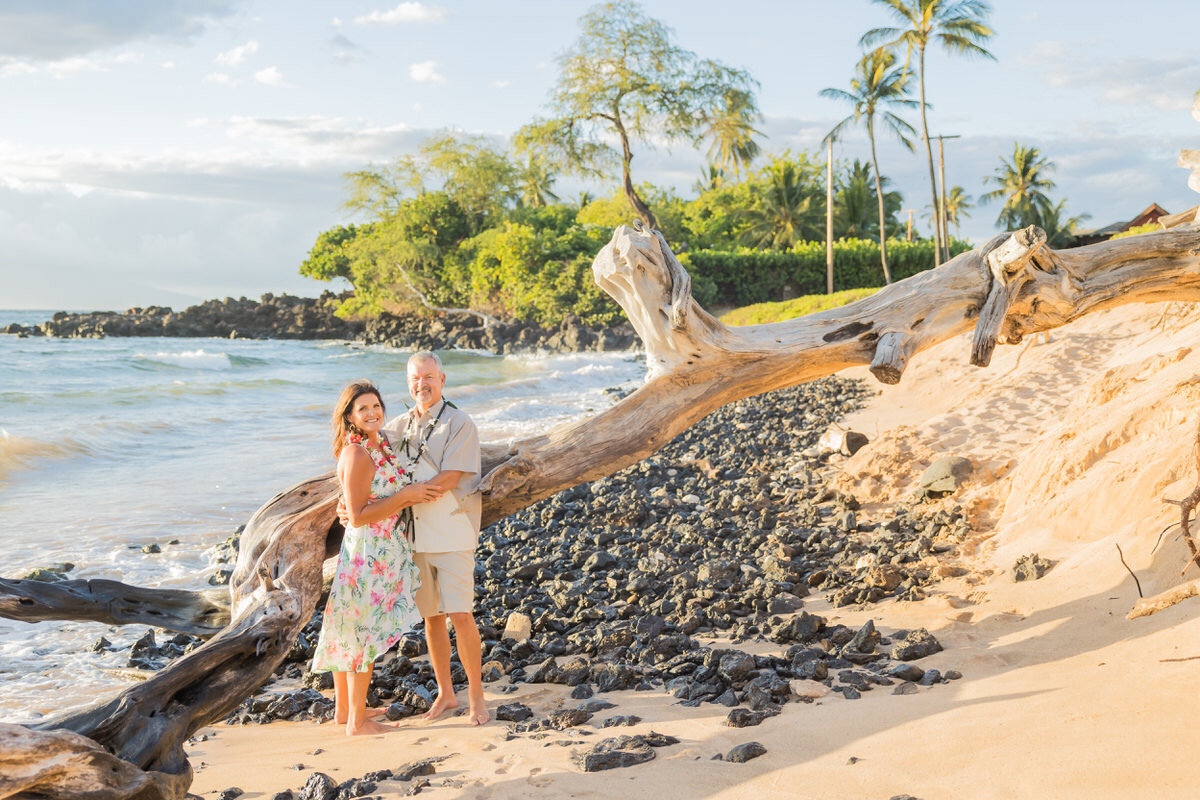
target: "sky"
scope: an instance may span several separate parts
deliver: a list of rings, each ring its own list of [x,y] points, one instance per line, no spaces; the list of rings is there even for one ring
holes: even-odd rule
[[[488,136],[500,144],[540,113],[557,76],[555,58],[572,44],[591,2],[451,0],[0,0],[0,308],[110,310],[157,303],[180,308],[208,298],[285,292],[313,296],[332,286],[300,277],[297,270],[320,231],[356,220],[344,211],[345,173],[412,153],[428,135],[447,129]],[[930,132],[962,137],[945,141],[946,179],[976,199],[1016,142],[1037,148],[1054,163],[1052,200],[1065,199],[1069,215],[1089,214],[1085,228],[1129,219],[1154,201],[1174,213],[1200,202],[1177,163],[1180,149],[1200,147],[1200,124],[1190,113],[1200,74],[1195,38],[1200,9],[1194,0],[1159,0],[1151,12],[1114,1],[998,0],[990,13],[992,61],[930,54],[927,65]],[[895,22],[877,1],[644,0],[645,12],[673,27],[678,45],[749,72],[759,83],[764,152],[811,151],[850,109],[818,95],[826,87],[849,88],[864,31]],[[674,186],[686,197],[700,174],[705,146],[641,147],[633,158],[634,180]],[[931,204],[925,160],[883,138],[879,147],[880,170],[920,214]],[[999,206],[976,204],[959,233],[979,243],[994,234]],[[838,159],[870,158],[866,136],[855,132],[836,145]],[[556,186],[565,197],[585,186],[566,178]],[[613,180],[585,187],[604,195],[618,185]]]

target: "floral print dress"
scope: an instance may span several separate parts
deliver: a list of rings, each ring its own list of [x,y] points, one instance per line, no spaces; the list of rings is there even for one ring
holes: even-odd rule
[[[324,613],[321,631],[314,655],[312,670],[358,672],[368,670],[375,659],[391,648],[420,617],[414,599],[419,580],[410,544],[405,537],[398,514],[365,526],[347,528],[340,551],[337,569]],[[358,436],[349,437],[347,446],[362,446],[376,466],[371,486],[370,501],[388,497],[407,484],[405,472],[399,465],[386,438],[380,435],[380,449],[371,447],[368,441]]]

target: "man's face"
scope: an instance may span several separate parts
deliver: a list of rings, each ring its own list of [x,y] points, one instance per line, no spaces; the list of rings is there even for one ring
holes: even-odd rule
[[[407,375],[410,395],[422,410],[426,410],[437,404],[441,398],[446,379],[445,375],[439,368],[436,362],[429,360],[422,360],[412,363],[408,368]]]

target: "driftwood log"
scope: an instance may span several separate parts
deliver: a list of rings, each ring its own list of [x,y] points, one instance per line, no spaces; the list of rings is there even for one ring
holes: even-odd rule
[[[607,411],[507,446],[484,446],[484,522],[490,523],[563,489],[610,474],[651,454],[713,409],[742,398],[815,379],[855,365],[866,365],[884,383],[898,383],[911,355],[974,328],[971,363],[986,365],[996,344],[1017,343],[1026,335],[1059,327],[1092,312],[1132,302],[1200,299],[1200,224],[1190,223],[1169,230],[1065,251],[1047,249],[1044,233],[1035,227],[1000,236],[938,268],[900,281],[852,305],[790,321],[735,329],[723,325],[692,300],[689,277],[659,234],[620,227],[594,261],[595,280],[621,304],[645,344],[649,370],[645,385]],[[339,490],[331,474],[289,488],[262,507],[248,523],[230,586],[230,623],[202,647],[171,663],[154,677],[91,709],[58,717],[31,728],[0,724],[0,798],[24,791],[66,798],[180,798],[190,783],[190,768],[181,745],[196,729],[224,717],[273,673],[316,606],[321,586],[321,565],[339,532],[333,512]],[[88,607],[86,598],[56,598],[8,583],[0,585],[6,616],[46,620],[57,602],[59,616]],[[137,621],[166,626],[197,624],[196,605],[184,602],[172,613],[150,621],[145,612],[107,612],[106,622]],[[84,779],[103,772],[105,782]],[[116,593],[135,596],[128,586]]]

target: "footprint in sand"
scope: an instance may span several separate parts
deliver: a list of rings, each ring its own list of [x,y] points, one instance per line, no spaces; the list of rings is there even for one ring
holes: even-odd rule
[[[537,788],[543,788],[552,784],[554,780],[548,776],[537,777],[537,773],[542,772],[538,767],[530,770],[530,774],[526,781],[528,784]]]
[[[499,775],[504,775],[508,773],[512,766],[513,760],[513,756],[503,756],[496,759],[495,763],[501,765],[495,770],[494,774]]]
[[[416,739],[413,743],[415,745],[419,745],[424,743],[428,741],[429,737],[422,736]]]
[[[496,749],[497,746],[493,743],[489,742],[483,744],[480,749],[485,752],[489,752]]]

